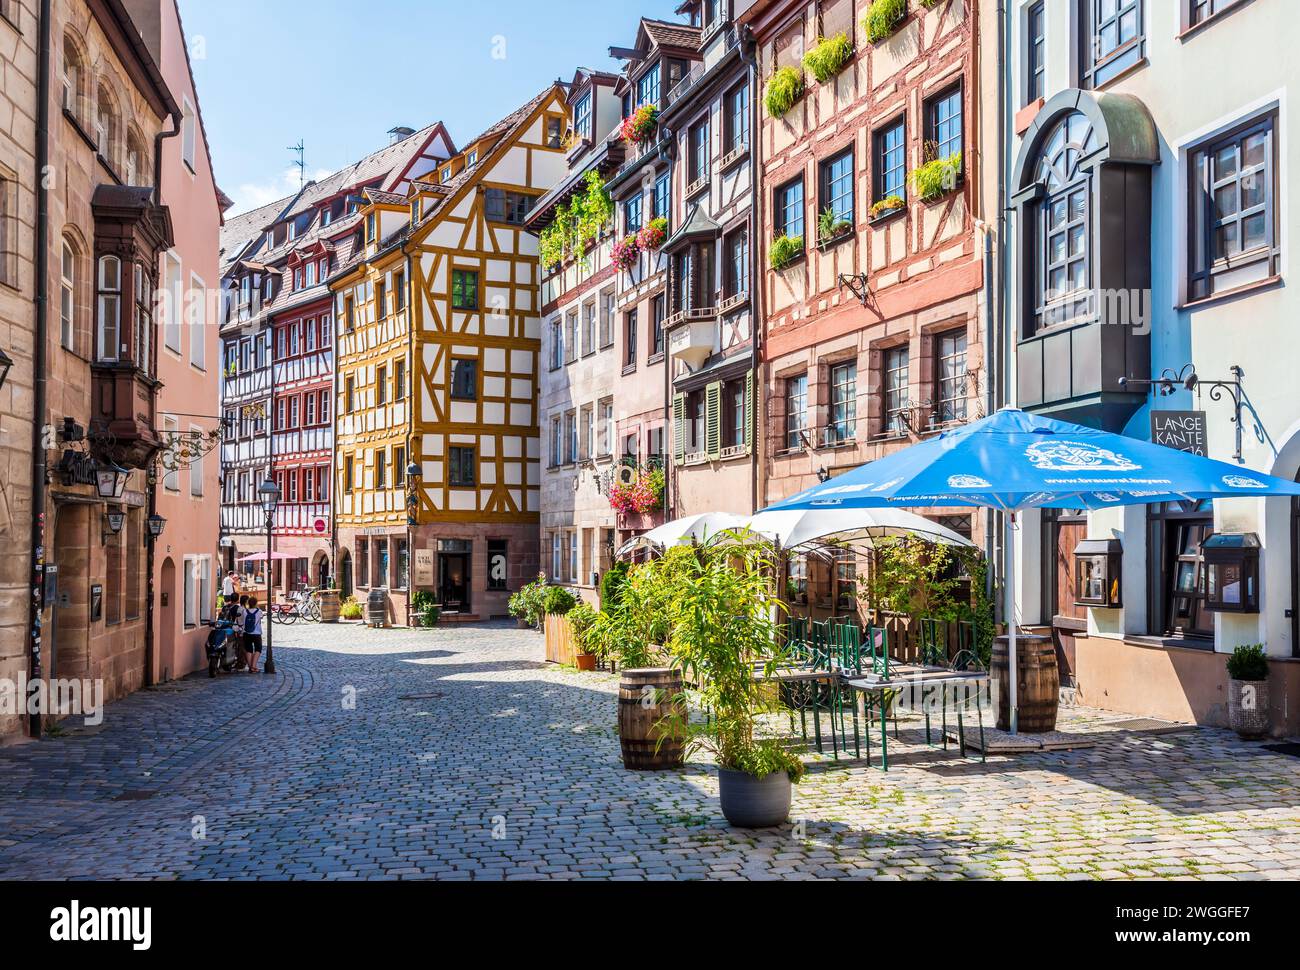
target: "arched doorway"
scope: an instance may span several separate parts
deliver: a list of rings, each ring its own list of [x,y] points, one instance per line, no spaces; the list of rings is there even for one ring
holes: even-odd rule
[[[157,629],[158,647],[157,668],[154,683],[162,683],[173,678],[177,668],[175,659],[177,622],[176,615],[176,567],[173,559],[168,557],[162,565],[157,593],[159,602]]]
[[[339,556],[339,587],[341,598],[346,599],[353,595],[353,570],[351,554],[348,550],[343,550]]]
[[[314,557],[308,582],[318,588],[329,588],[331,580],[329,556],[323,551],[318,551]]]

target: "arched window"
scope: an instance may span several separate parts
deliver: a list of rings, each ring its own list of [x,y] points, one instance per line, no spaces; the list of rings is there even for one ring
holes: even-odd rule
[[[74,351],[76,347],[76,297],[78,256],[77,251],[70,239],[63,240],[60,269],[60,302],[61,344],[66,350]]]
[[[1063,117],[1043,140],[1035,178],[1043,190],[1038,210],[1036,252],[1038,267],[1035,283],[1036,304],[1034,326],[1035,331],[1077,319],[1088,314],[1091,308],[1092,254],[1091,211],[1092,175],[1080,162],[1096,149],[1093,129],[1085,114],[1074,112]]]
[[[83,120],[82,107],[85,97],[85,78],[84,59],[81,54],[79,45],[70,34],[64,36],[62,72],[62,107],[80,120]]]
[[[96,355],[99,362],[114,363],[119,359],[120,341],[122,270],[120,259],[113,256],[104,256],[99,259],[96,342]]]
[[[112,167],[116,164],[116,148],[119,135],[119,121],[116,107],[105,85],[101,83],[97,88],[96,101],[96,112],[94,124],[94,134],[97,151]]]
[[[133,124],[127,131],[126,151],[123,176],[127,185],[137,186],[151,184],[152,180],[144,144],[144,139]]]

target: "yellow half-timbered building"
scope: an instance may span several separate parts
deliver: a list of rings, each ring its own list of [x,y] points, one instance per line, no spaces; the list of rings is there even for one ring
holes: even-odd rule
[[[540,455],[537,383],[540,349],[537,241],[522,225],[536,200],[566,175],[563,145],[570,126],[564,88],[557,83],[468,143],[438,169],[413,181],[405,198],[372,195],[366,213],[366,256],[354,273],[335,281],[340,316],[337,487],[340,563],[350,559],[359,595],[382,584],[388,588],[393,620],[405,623],[410,592],[431,591],[448,619],[485,619],[504,616],[509,595],[538,573]],[[404,365],[409,402],[397,400],[392,383]],[[388,301],[387,326],[380,326],[376,300]],[[348,313],[359,315],[356,335],[347,333]],[[419,474],[409,475],[397,465],[398,455]],[[396,288],[403,290],[401,311],[395,309]]]

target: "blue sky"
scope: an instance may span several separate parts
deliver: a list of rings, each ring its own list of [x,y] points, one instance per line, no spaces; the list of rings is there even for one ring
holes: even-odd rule
[[[631,46],[640,16],[674,20],[678,0],[465,0],[179,0],[219,185],[237,202],[232,214],[276,200],[298,188],[289,146],[305,141],[308,177],[331,172],[386,143],[388,129],[401,124],[416,128],[441,119],[459,145],[562,76],[567,81],[578,65],[613,70],[619,66],[607,56],[610,45]]]

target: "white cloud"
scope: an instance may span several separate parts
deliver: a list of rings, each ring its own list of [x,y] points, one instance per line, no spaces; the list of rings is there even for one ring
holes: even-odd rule
[[[241,214],[295,194],[300,186],[299,170],[295,167],[289,167],[275,178],[259,183],[243,183],[231,194],[235,205],[230,211],[231,216]],[[323,169],[308,173],[307,181],[318,181],[328,177],[332,172]]]

